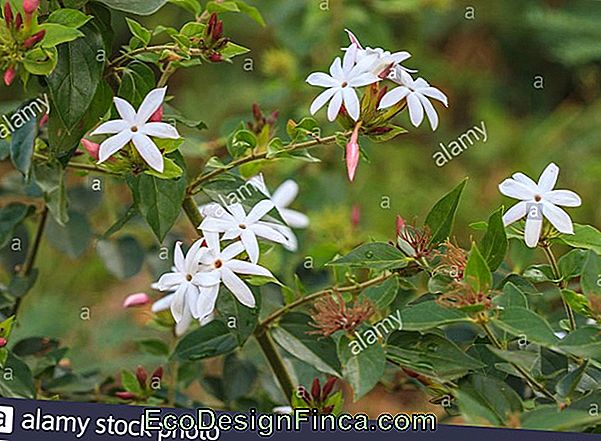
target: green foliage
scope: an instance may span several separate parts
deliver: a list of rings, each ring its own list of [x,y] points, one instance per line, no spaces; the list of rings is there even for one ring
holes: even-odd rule
[[[467,182],[465,179],[456,187],[437,202],[431,210],[426,218],[425,225],[429,227],[432,234],[431,243],[436,244],[440,243],[449,238],[452,230],[455,217],[461,196]]]

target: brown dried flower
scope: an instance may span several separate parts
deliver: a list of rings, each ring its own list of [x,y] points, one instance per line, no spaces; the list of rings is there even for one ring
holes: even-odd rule
[[[356,300],[353,305],[349,307],[345,302],[340,293],[336,293],[336,296],[330,296],[324,297],[315,302],[314,307],[312,327],[318,328],[314,331],[310,331],[311,334],[320,334],[326,337],[331,335],[337,331],[342,330],[346,332],[351,333],[362,323],[371,317],[375,311],[371,303],[368,299]]]
[[[430,243],[432,237],[431,232],[427,226],[421,228],[408,224],[399,216],[397,218],[397,246],[406,254],[417,259],[425,258],[429,256],[432,250],[432,247]]]
[[[436,271],[447,275],[456,281],[460,281],[463,280],[465,268],[467,264],[468,254],[465,250],[461,248],[449,241],[447,241],[443,245],[444,247],[444,251],[437,251],[437,255],[441,257],[441,264],[436,269]]]
[[[476,292],[468,282],[454,280],[449,286],[449,291],[438,297],[437,301],[444,306],[452,308],[462,308],[480,305],[487,309],[489,309],[492,305],[492,301],[490,293],[484,293]]]

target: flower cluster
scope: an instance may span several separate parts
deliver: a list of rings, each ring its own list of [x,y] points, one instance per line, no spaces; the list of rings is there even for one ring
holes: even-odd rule
[[[321,414],[328,414],[335,413],[336,408],[341,405],[341,395],[338,393],[333,393],[337,382],[338,381],[336,377],[330,377],[322,387],[318,378],[314,378],[310,391],[303,386],[299,386],[294,398],[295,403],[297,408],[304,408],[308,405],[308,408],[317,410]]]
[[[328,103],[327,116],[329,121],[334,121],[341,115],[345,118],[350,118],[355,124],[352,136],[347,145],[346,157],[349,179],[353,181],[359,158],[358,136],[361,129],[370,134],[379,134],[391,130],[384,124],[407,106],[412,124],[417,127],[422,123],[425,113],[433,131],[438,127],[438,116],[430,100],[437,100],[448,106],[447,96],[438,89],[432,86],[423,78],[414,79],[412,73],[416,72],[408,69],[401,64],[412,56],[409,52],[403,51],[392,53],[381,48],[363,47],[357,38],[348,30],[351,44],[346,48],[343,58],[337,57],[330,66],[329,73],[318,72],[310,74],[305,81],[311,85],[326,88],[311,104],[310,111],[313,115]],[[388,91],[387,87],[371,87],[387,80],[399,86]],[[360,100],[357,89],[370,86],[364,94],[364,100]]]
[[[23,7],[25,19],[20,11],[15,14],[9,1],[7,0],[4,5],[3,10],[3,22],[0,23],[0,70],[3,71],[3,79],[6,86],[10,86],[17,75],[17,67],[28,60],[28,53],[34,49],[44,38],[47,31],[43,29],[39,30],[32,26],[32,18],[36,13],[39,6],[39,0],[23,0]]]
[[[173,270],[161,276],[159,280],[153,287],[159,290],[171,293],[154,303],[151,311],[158,312],[169,309],[176,322],[176,335],[183,335],[195,318],[202,326],[213,319],[217,298],[222,284],[246,307],[252,308],[257,305],[252,291],[239,275],[259,276],[273,279],[274,277],[269,270],[257,264],[260,257],[259,238],[284,245],[287,249],[296,249],[296,238],[289,226],[263,219],[270,211],[277,209],[284,220],[292,226],[303,227],[308,226],[308,218],[303,214],[287,208],[298,192],[298,186],[292,181],[287,181],[270,197],[262,176],[252,178],[251,183],[268,198],[259,201],[248,212],[241,203],[235,203],[225,207],[215,203],[202,206],[198,209],[205,218],[198,228],[202,231],[203,237],[195,242],[184,256],[181,242],[176,243]],[[239,258],[245,252],[250,262]],[[222,250],[222,245],[224,241],[228,242]]]
[[[375,313],[375,309],[368,299],[357,299],[352,306],[348,306],[340,294],[336,292],[336,297],[332,296],[323,297],[314,303],[313,320],[311,325],[317,329],[309,333],[318,334],[328,337],[338,331],[342,330],[350,334],[354,332],[356,328],[367,320]]]

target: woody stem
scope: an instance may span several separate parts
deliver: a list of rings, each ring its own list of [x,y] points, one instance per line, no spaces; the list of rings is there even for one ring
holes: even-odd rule
[[[541,245],[542,248],[552,268],[553,276],[555,280],[562,280],[558,283],[561,291],[567,287],[564,279],[562,279],[561,272],[556,258],[553,252],[549,243],[545,241]],[[572,309],[568,303],[567,303],[562,295],[562,300],[565,311],[569,322],[569,326],[572,331],[576,329],[576,322],[574,313]]]

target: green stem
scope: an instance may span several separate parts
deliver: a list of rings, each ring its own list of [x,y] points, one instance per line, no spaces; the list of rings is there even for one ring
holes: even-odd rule
[[[257,328],[254,335],[261,348],[277,379],[287,400],[291,402],[295,388],[287,369],[271,337],[268,332],[264,332],[261,328]]]
[[[558,263],[549,243],[544,242],[540,245],[544,251],[547,258],[551,266],[553,274],[555,280],[561,280],[559,283],[559,288],[562,290],[567,287],[565,279],[562,278]],[[561,297],[566,314],[568,318],[570,329],[572,331],[576,329],[576,322],[574,313],[572,309],[568,303],[567,303],[562,295]]]
[[[87,164],[72,161],[68,163],[68,168],[86,171],[96,172],[104,174],[108,174],[116,176],[121,176],[121,174],[96,166],[92,164]],[[35,153],[33,158],[39,159],[44,161],[48,161],[51,159],[43,154]]]
[[[183,202],[183,209],[187,217],[196,231],[202,221],[202,218],[199,211],[198,207],[192,196],[186,196]]]

